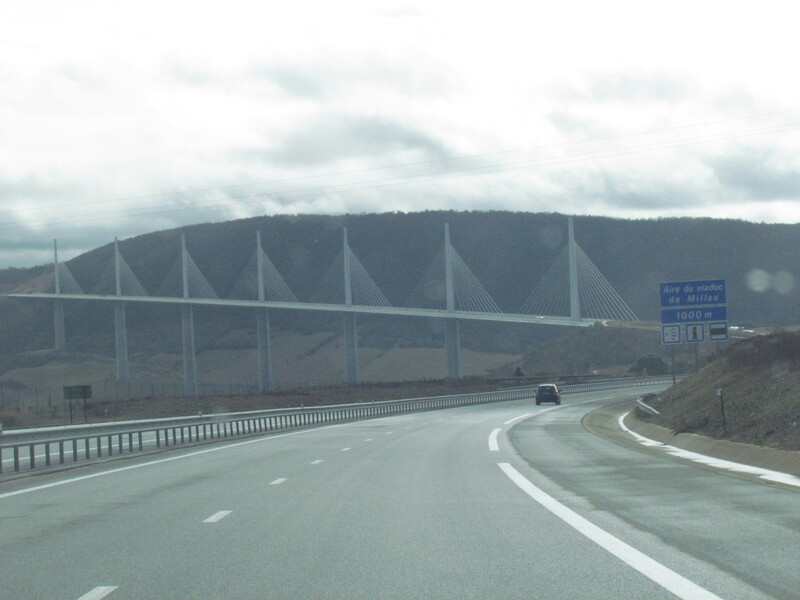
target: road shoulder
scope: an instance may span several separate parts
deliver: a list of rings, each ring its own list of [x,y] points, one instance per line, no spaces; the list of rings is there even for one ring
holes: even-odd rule
[[[791,475],[800,476],[800,452],[787,451],[716,439],[689,433],[675,434],[667,428],[640,421],[632,412],[634,404],[631,400],[610,405],[587,414],[583,420],[584,426],[591,432],[616,442],[647,449],[647,447],[635,442],[631,436],[619,427],[618,420],[622,414],[628,413],[624,419],[625,426],[639,435],[664,444],[692,452],[719,459],[786,473]]]

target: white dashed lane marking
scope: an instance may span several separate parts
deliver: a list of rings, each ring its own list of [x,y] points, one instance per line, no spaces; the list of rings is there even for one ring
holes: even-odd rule
[[[80,597],[78,600],[100,600],[116,590],[119,586],[100,586],[95,588],[86,594]]]
[[[203,521],[203,523],[214,523],[218,522],[232,513],[232,511],[228,510],[222,510],[214,514]]]

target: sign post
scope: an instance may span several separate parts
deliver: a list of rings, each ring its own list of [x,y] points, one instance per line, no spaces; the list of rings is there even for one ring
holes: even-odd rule
[[[72,399],[83,399],[84,421],[88,423],[87,404],[87,399],[92,398],[92,385],[75,385],[73,386],[64,386],[64,398],[69,401],[70,423],[72,424],[73,420],[72,407]]]
[[[720,400],[721,412],[723,428],[724,435],[727,437],[727,428],[725,410],[724,400],[723,393],[723,388],[719,388],[715,391]]]

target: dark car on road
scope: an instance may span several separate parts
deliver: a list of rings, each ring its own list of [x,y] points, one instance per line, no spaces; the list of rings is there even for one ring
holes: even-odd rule
[[[537,387],[535,395],[535,402],[537,406],[544,402],[551,402],[560,406],[561,401],[559,392],[557,386],[554,384],[542,384]]]

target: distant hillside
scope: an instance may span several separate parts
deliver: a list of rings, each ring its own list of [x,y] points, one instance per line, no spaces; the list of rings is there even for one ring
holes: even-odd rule
[[[768,336],[760,336],[732,345],[720,352],[718,357],[698,373],[688,378],[650,402],[662,414],[653,416],[639,410],[636,415],[642,420],[668,427],[676,433],[691,433],[788,450],[800,450],[800,334],[784,332]],[[725,413],[725,425],[722,416],[722,403],[716,391],[722,389]]]
[[[503,311],[516,313],[567,243],[567,218],[560,214],[434,211],[426,212],[331,216],[306,215],[260,217],[156,232],[121,241],[120,251],[149,294],[156,294],[179,256],[180,234],[185,234],[189,252],[218,295],[226,298],[254,251],[257,230],[262,233],[263,247],[296,296],[303,301],[311,297],[342,247],[342,227],[348,228],[350,246],[389,301],[403,307],[443,245],[443,225],[449,222],[453,246]],[[642,320],[659,320],[657,286],[661,281],[703,278],[727,278],[731,324],[784,325],[800,322],[798,288],[755,291],[747,286],[748,274],[757,269],[767,274],[796,273],[800,249],[800,225],[769,225],[730,220],[698,219],[623,220],[598,217],[575,217],[575,239],[603,275]],[[52,347],[52,308],[49,302],[4,299],[0,299],[0,355]],[[180,326],[175,307],[128,307],[130,356],[180,351]],[[475,323],[462,326],[462,344],[469,349],[515,354],[532,351],[565,332],[548,327],[483,325]],[[408,347],[442,347],[442,324],[422,319],[359,319],[360,342],[377,348]],[[67,336],[70,349],[110,356],[114,350],[112,310],[89,303],[67,305]],[[218,349],[231,329],[253,328],[252,316],[245,311],[201,309],[197,311],[197,351]],[[91,291],[112,261],[113,245],[109,243],[66,263],[84,290]],[[332,315],[275,311],[271,318],[275,330],[338,332],[342,323]],[[0,271],[0,290],[45,290],[53,278],[47,266]]]

